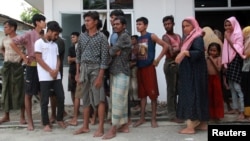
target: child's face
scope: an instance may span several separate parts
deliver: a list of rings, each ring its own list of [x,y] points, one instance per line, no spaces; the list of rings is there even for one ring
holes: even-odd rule
[[[216,47],[217,46],[211,46],[208,53],[209,56],[216,57],[220,54],[219,53]]]
[[[131,41],[133,45],[137,43],[137,41],[135,37],[131,37]]]

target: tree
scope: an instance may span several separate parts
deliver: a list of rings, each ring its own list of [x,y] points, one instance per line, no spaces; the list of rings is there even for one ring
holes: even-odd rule
[[[39,10],[35,9],[37,8],[30,7],[28,8],[27,8],[22,12],[20,16],[21,20],[27,23],[32,24],[32,17],[35,13],[36,14],[40,13]]]

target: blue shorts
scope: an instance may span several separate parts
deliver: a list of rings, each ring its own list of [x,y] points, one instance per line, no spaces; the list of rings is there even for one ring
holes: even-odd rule
[[[32,66],[26,66],[25,81],[25,94],[30,95],[37,95],[38,93],[39,91],[40,93],[40,85],[38,76],[37,67],[35,66],[36,67]]]

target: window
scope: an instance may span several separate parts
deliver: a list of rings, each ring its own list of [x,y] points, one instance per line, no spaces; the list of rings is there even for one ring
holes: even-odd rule
[[[231,0],[231,4],[233,7],[236,6],[250,6],[250,1],[248,0]]]
[[[133,0],[110,0],[110,9],[133,9]]]
[[[196,8],[201,7],[227,7],[228,5],[228,4],[227,0],[195,0],[195,7],[198,7]]]
[[[107,9],[107,1],[105,0],[83,0],[83,9]]]
[[[72,46],[71,40],[70,36],[71,38],[71,33],[76,31],[77,32],[81,32],[81,22],[82,18],[81,14],[66,13],[62,13],[61,15],[62,19],[62,27],[63,31],[61,36],[66,40],[64,40],[65,42],[65,51],[64,60],[63,62],[64,66],[68,66],[67,55],[68,57],[68,49],[71,45]]]
[[[89,9],[102,10],[107,9],[107,1],[108,1],[110,9],[133,9],[133,0],[83,0],[83,9]]]
[[[99,12],[100,16],[101,21],[102,19],[103,25],[102,29],[107,29],[110,33],[114,32],[112,30],[112,26],[110,25],[109,16],[110,12],[115,9],[120,9],[124,11],[126,20],[127,20],[127,29],[129,32],[129,33],[133,34],[134,29],[133,20],[133,8],[134,8],[133,4],[134,0],[82,0],[83,10],[83,14],[91,10],[91,11],[95,11]]]

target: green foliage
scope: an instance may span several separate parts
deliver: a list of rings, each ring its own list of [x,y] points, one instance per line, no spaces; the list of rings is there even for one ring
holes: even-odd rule
[[[32,16],[35,14],[40,13],[39,10],[36,9],[32,7],[26,9],[21,13],[20,17],[22,21],[28,23],[32,24]]]

